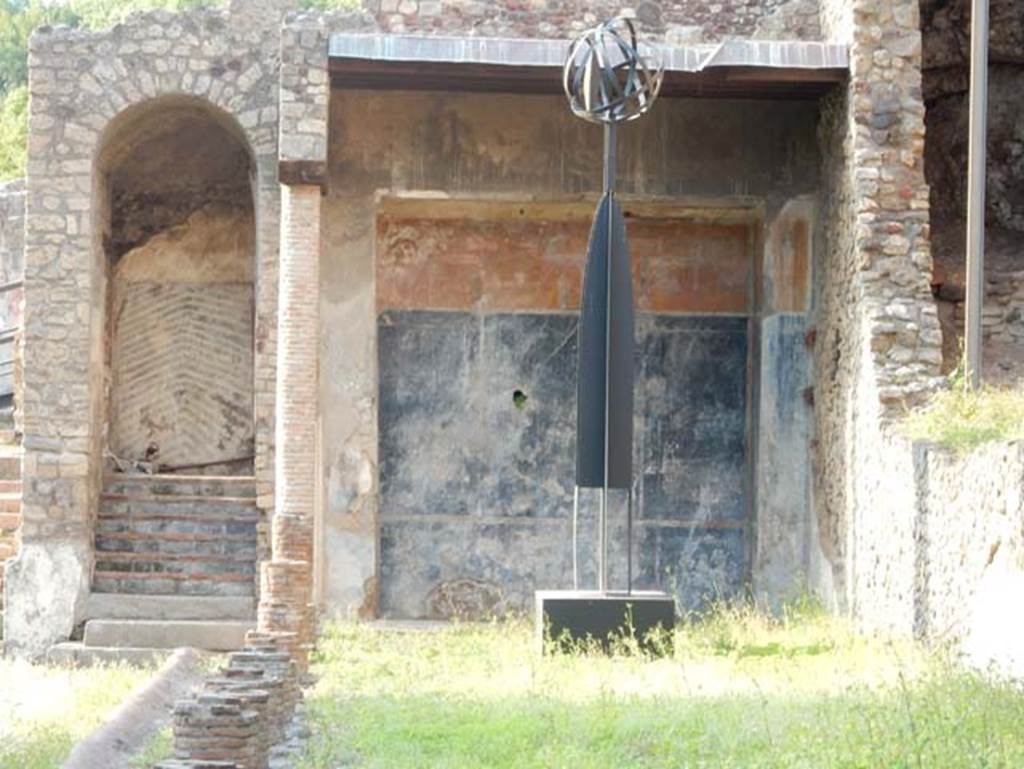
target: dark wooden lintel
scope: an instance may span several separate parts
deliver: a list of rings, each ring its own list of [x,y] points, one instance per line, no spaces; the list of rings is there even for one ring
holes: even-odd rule
[[[299,185],[315,185],[320,187],[322,192],[326,193],[328,182],[327,161],[311,160],[279,160],[278,177],[280,183],[288,186]]]

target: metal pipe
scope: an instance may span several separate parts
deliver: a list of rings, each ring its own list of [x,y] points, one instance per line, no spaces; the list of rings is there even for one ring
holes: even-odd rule
[[[627,535],[626,539],[627,549],[627,594],[631,595],[632,591],[633,573],[632,544],[633,535],[632,531],[633,525],[633,490],[631,485],[628,490],[627,507]]]
[[[572,528],[572,557],[573,579],[573,589],[578,591],[579,587],[578,552],[578,520],[579,498],[579,487],[577,484],[574,489]]]
[[[616,172],[616,125],[610,122],[605,124],[604,137],[605,157],[603,187],[608,199],[607,219],[606,286],[604,393],[604,462],[599,527],[599,562],[598,589],[602,592],[607,591],[607,553],[608,549],[607,524],[607,504],[609,483],[610,455],[609,445],[610,419],[610,363],[612,290],[613,210],[613,200]]]
[[[604,150],[605,158],[603,178],[603,193],[613,193],[616,179],[616,123],[604,123]]]
[[[971,56],[969,110],[968,189],[966,253],[966,281],[965,366],[970,386],[975,389],[981,385],[982,353],[982,331],[981,320],[985,289],[984,269],[987,108],[988,45],[989,27],[989,0],[972,0]]]

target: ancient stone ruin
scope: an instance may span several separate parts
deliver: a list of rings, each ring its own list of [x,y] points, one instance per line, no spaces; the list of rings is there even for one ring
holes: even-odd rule
[[[0,190],[0,410],[13,398],[10,454],[0,458],[0,528],[5,646],[10,653],[78,659],[185,644],[238,651],[205,692],[176,711],[178,751],[189,766],[261,766],[296,683],[284,651],[301,671],[320,616],[434,618],[525,609],[536,586],[569,585],[576,330],[582,257],[600,180],[600,137],[567,114],[558,77],[569,36],[625,8],[614,3],[369,0],[356,12],[305,13],[289,2],[237,0],[225,8],[137,14],[110,30],[40,29],[31,40],[28,178]],[[942,459],[915,451],[897,429],[906,408],[922,402],[955,361],[962,286],[966,4],[908,0],[771,0],[713,3],[643,1],[627,9],[666,55],[665,88],[648,118],[621,130],[620,198],[629,223],[637,315],[635,586],[672,591],[685,609],[748,590],[769,606],[809,589],[862,624],[928,637],[949,618],[951,565],[963,552],[1018,551],[1020,526],[943,527],[932,494],[951,474]],[[993,366],[1009,373],[1024,338],[1020,124],[1021,2],[994,0],[990,228],[994,256],[986,315],[987,340],[1010,348]],[[1021,457],[1011,451],[992,464],[978,496],[1017,478]],[[987,566],[983,557],[965,567],[973,585]],[[237,737],[230,752],[217,747],[221,727]],[[625,572],[623,553],[611,565],[613,583]],[[956,529],[959,545],[928,534]]]

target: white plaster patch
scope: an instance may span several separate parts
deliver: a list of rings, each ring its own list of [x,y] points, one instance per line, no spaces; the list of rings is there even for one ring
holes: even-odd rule
[[[89,560],[87,547],[68,543],[23,543],[21,551],[15,560],[8,562],[6,569],[4,630],[6,638],[6,650],[15,654],[34,655],[42,654],[54,643],[67,640],[73,630],[79,607],[83,605],[88,592]]]
[[[375,535],[371,533],[361,533],[334,529],[327,527],[324,534],[326,541],[325,553],[327,574],[325,598],[328,606],[337,613],[347,617],[355,617],[365,600],[364,585],[375,573]]]

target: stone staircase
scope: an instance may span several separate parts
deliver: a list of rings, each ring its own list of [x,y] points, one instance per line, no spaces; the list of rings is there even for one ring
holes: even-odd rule
[[[21,449],[12,430],[0,430],[0,640],[3,636],[4,582],[5,562],[16,555],[18,550],[18,531],[21,521]]]
[[[252,476],[211,476],[110,474],[106,477],[95,527],[95,566],[82,643],[60,644],[49,651],[51,660],[79,663],[113,659],[144,661],[176,647],[187,646],[214,651],[227,651],[242,648],[246,631],[254,626],[258,510],[256,504],[255,482]]]
[[[254,478],[247,476],[112,475],[107,478],[101,499],[95,533],[96,558],[92,591],[102,593],[211,596],[253,596],[256,576],[258,511],[256,506]]]

